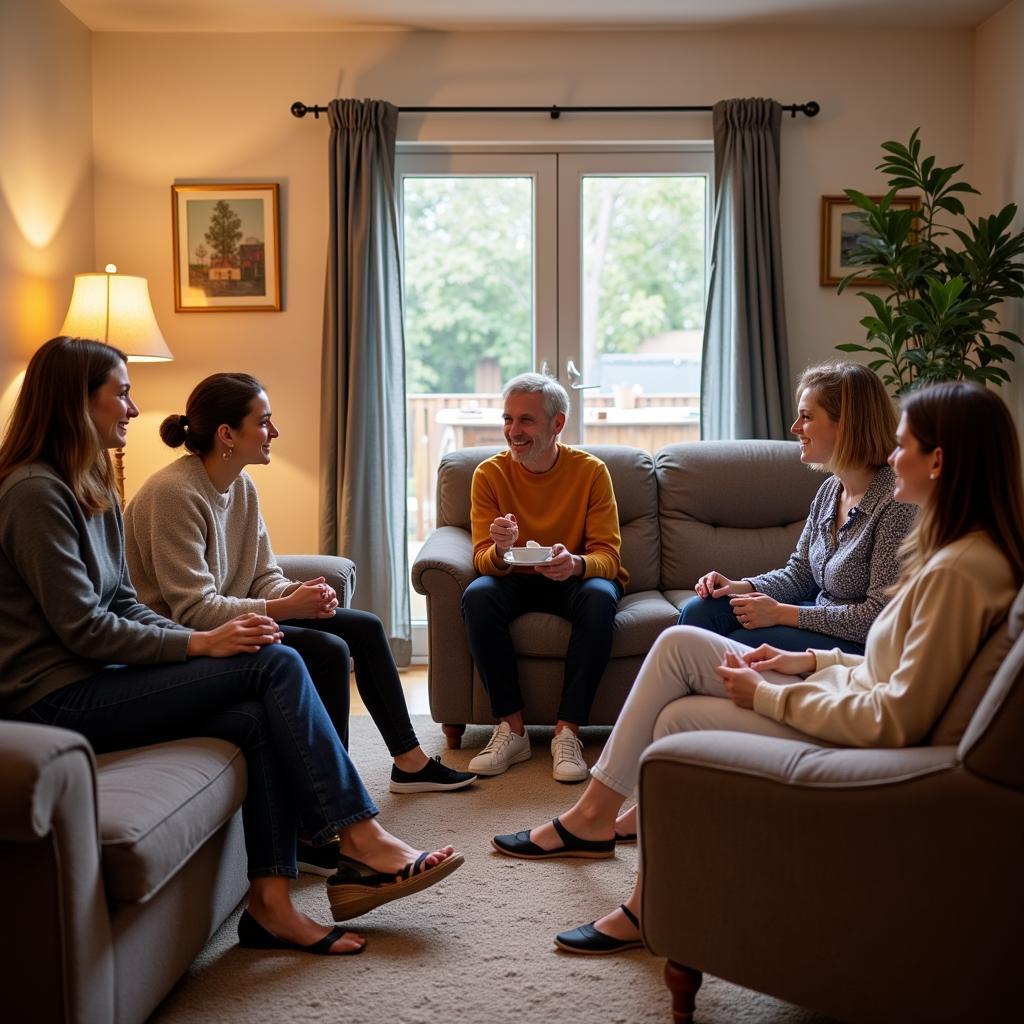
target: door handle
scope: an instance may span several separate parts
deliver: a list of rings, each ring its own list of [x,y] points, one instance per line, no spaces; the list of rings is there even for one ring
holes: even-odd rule
[[[574,390],[579,390],[596,389],[600,387],[600,384],[588,385],[580,383],[582,375],[576,366],[573,360],[569,359],[566,366],[567,374],[571,382],[570,387]]]

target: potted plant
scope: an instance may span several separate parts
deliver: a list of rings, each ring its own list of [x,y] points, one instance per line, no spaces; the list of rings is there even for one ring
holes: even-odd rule
[[[867,275],[881,283],[881,292],[859,292],[873,308],[860,322],[867,332],[867,344],[847,343],[836,346],[844,352],[870,352],[875,357],[869,365],[897,395],[925,382],[963,378],[999,385],[1011,379],[1002,364],[1015,358],[1006,342],[1019,345],[1022,339],[1011,331],[998,329],[998,306],[1004,299],[1024,297],[1024,232],[1010,233],[1017,207],[1011,203],[996,214],[973,221],[967,217],[960,195],[979,191],[954,177],[962,166],[938,167],[934,155],[922,158],[917,129],[906,145],[893,141],[883,143],[884,158],[877,168],[888,175],[889,192],[877,203],[857,190],[845,189],[848,200],[864,212],[869,231],[847,258],[847,262],[860,268],[844,278],[837,291]],[[900,188],[920,191],[922,205],[917,209],[894,208],[893,201]]]

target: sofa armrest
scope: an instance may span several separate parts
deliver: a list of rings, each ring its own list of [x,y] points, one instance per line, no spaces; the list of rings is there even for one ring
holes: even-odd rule
[[[11,980],[4,987],[4,1014],[12,1020],[58,1020],[70,1022],[114,1019],[114,976],[113,947],[102,873],[96,798],[95,762],[89,745],[82,735],[66,730],[18,722],[0,721],[0,862],[4,863],[0,892],[5,914],[5,932],[16,940],[5,945],[4,975]]]
[[[304,580],[325,576],[327,583],[335,589],[341,607],[350,607],[356,584],[356,567],[354,562],[344,556],[320,555],[278,555],[277,561],[283,573],[292,580]]]
[[[657,759],[682,765],[708,768],[790,785],[820,788],[838,788],[889,784],[903,782],[918,776],[950,769],[958,764],[955,746],[935,747],[864,749],[821,747],[814,743],[726,731],[700,731],[669,736],[652,744],[645,753],[643,760]]]
[[[428,595],[431,590],[431,573],[437,572],[448,575],[457,585],[461,593],[478,575],[474,566],[472,541],[469,532],[459,527],[441,526],[423,544],[411,568],[412,585],[419,594]]]
[[[643,936],[655,954],[831,1016],[847,1020],[986,1019],[968,1008],[991,979],[992,991],[1004,996],[1019,946],[1020,862],[1024,854],[1024,797],[979,779],[963,768],[951,747],[869,750],[823,749],[809,743],[735,733],[708,732],[673,735],[651,745],[642,757],[639,787]],[[868,949],[872,968],[863,985],[850,985],[849,965],[862,962]],[[956,948],[955,977],[947,981],[949,963],[938,952]]]

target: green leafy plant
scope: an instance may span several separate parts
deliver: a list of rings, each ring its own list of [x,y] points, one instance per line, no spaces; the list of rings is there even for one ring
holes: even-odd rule
[[[922,158],[917,129],[906,145],[891,140],[882,144],[884,156],[877,169],[888,175],[889,192],[878,202],[853,189],[844,190],[851,203],[864,212],[869,232],[847,257],[847,263],[859,268],[841,281],[838,292],[862,277],[871,277],[883,285],[881,292],[858,292],[873,308],[860,322],[867,332],[867,344],[847,343],[836,346],[844,352],[867,352],[877,357],[869,365],[897,395],[923,383],[939,380],[968,379],[1000,385],[1011,378],[1002,364],[1015,358],[1009,344],[1021,345],[1021,338],[1011,331],[998,329],[998,306],[1004,299],[1024,297],[1024,232],[1010,233],[1018,207],[1011,203],[994,215],[970,221],[960,195],[979,191],[954,177],[962,166],[938,167],[934,155]],[[911,210],[892,203],[901,188],[920,191],[921,207]]]

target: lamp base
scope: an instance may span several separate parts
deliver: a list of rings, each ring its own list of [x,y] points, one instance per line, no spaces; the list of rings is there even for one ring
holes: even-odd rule
[[[122,508],[124,507],[125,501],[124,451],[123,447],[119,447],[114,450],[113,462],[114,461],[115,484],[117,492]]]

